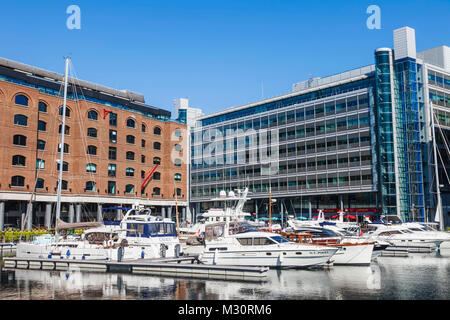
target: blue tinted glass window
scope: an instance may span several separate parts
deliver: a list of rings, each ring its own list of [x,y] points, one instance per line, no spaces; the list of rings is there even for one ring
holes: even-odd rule
[[[47,112],[47,105],[43,102],[39,101],[38,106],[38,111],[41,112],[45,112],[43,113]]]
[[[38,123],[38,130],[41,131],[46,131],[46,122],[39,120]]]
[[[98,120],[98,113],[94,110],[90,110],[88,113],[88,119],[93,120]]]
[[[28,98],[26,96],[22,95],[21,96],[20,94],[15,96],[15,104],[24,106],[28,106]]]
[[[18,114],[14,116],[14,124],[16,125],[27,126],[27,117],[23,115],[19,114]]]

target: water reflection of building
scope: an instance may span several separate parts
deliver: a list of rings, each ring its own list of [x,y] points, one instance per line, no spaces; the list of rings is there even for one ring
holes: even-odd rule
[[[444,256],[434,254],[411,254],[407,257],[377,257],[378,261],[370,266],[335,266],[329,269],[303,270],[270,270],[267,279],[261,282],[233,280],[222,280],[169,277],[126,274],[80,272],[76,270],[64,271],[23,270],[8,271],[7,279],[2,278],[2,285],[6,282],[9,288],[14,288],[15,294],[10,292],[8,298],[17,299],[120,299],[201,300],[205,299],[224,300],[248,300],[273,299],[277,300],[310,299],[346,300],[351,299],[440,299],[447,298],[449,293],[448,276],[450,249],[446,249]],[[0,298],[4,299],[5,290],[1,290]]]

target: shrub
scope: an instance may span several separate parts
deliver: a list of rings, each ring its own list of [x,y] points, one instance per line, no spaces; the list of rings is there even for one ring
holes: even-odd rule
[[[9,242],[17,242],[20,238],[20,233],[21,233],[19,229],[15,229],[9,228],[8,229],[3,231],[2,233],[0,230],[0,241]],[[28,230],[24,230],[22,234],[22,240],[26,240],[27,241],[31,240],[36,236],[46,234],[54,234],[56,230],[52,229],[49,230],[41,228],[37,228],[37,229]],[[74,234],[78,235],[82,233],[84,231],[80,229],[76,229],[78,230],[73,230],[73,232],[67,232],[67,234]]]

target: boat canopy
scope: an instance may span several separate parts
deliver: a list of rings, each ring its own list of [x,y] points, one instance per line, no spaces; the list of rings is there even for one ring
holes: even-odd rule
[[[175,223],[173,222],[165,222],[161,221],[161,222],[152,221],[152,222],[143,223],[137,222],[133,223],[127,222],[127,236],[130,237],[176,237],[178,236]]]
[[[67,223],[61,220],[62,219],[57,219],[56,222],[56,226],[55,228],[57,231],[62,230],[75,229],[92,228],[99,227],[103,225],[103,223],[101,222],[91,222],[71,223]]]

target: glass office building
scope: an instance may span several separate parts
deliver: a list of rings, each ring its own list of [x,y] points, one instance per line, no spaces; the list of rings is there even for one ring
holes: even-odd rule
[[[320,210],[331,216],[342,210],[354,215],[396,214],[405,220],[430,221],[434,216],[435,198],[432,189],[436,187],[433,177],[434,160],[429,158],[432,145],[427,113],[433,101],[444,99],[444,109],[448,104],[448,91],[444,80],[439,90],[428,88],[427,70],[437,68],[443,73],[440,78],[447,79],[449,71],[429,63],[429,58],[416,56],[413,29],[407,27],[394,30],[394,49],[384,48],[375,50],[374,57],[375,64],[324,78],[316,78],[295,84],[291,93],[242,106],[223,110],[200,118],[191,133],[191,206],[196,214],[216,205],[215,200],[221,190],[230,191],[247,186],[251,191],[246,210],[258,216],[267,216],[269,192],[276,201],[272,207],[273,214],[284,217],[288,215],[312,217]],[[442,108],[440,118],[449,127],[448,114]]]

